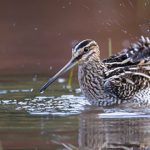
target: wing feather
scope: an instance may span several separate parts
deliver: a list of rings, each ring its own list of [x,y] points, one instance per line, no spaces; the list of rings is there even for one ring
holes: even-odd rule
[[[108,58],[103,60],[103,64],[104,62],[108,67],[109,68],[119,67],[124,66],[136,65],[141,64],[150,63],[150,40],[147,36],[145,39],[142,35],[141,37],[137,43],[135,43],[131,44],[131,46],[114,55],[113,55]]]

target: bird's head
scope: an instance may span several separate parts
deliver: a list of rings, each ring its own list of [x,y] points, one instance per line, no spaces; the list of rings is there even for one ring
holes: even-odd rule
[[[76,44],[72,49],[72,57],[68,63],[57,73],[51,78],[48,81],[40,90],[40,92],[44,92],[49,85],[51,84],[58,78],[63,74],[73,67],[77,64],[81,64],[85,62],[89,61],[94,58],[97,57],[99,57],[99,53],[100,54],[98,45],[95,41],[90,39],[85,39],[87,40],[84,40]]]
[[[98,56],[98,58],[100,53],[98,44],[93,40],[89,39],[85,39],[87,40],[84,40],[76,44],[72,49],[72,59],[74,59],[79,63],[83,63],[87,61],[89,61],[97,56]]]

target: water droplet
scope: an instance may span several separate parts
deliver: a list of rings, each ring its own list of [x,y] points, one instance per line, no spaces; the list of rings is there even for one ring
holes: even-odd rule
[[[70,0],[69,5],[72,5],[72,2]]]
[[[51,70],[54,68],[51,66],[48,68]]]
[[[17,26],[16,25],[16,23],[13,23],[13,27]]]
[[[33,75],[35,76],[31,79],[35,82],[37,81],[37,75]]]
[[[79,88],[77,89],[75,89],[75,92],[78,93],[76,94],[81,93],[81,89]]]
[[[38,29],[38,27],[35,27],[34,30],[37,31]]]
[[[64,83],[65,81],[65,79],[63,78],[59,78],[58,81],[58,83]]]
[[[121,31],[126,34],[127,34],[127,31],[123,29]]]
[[[98,13],[101,14],[102,12],[102,10],[98,10]]]

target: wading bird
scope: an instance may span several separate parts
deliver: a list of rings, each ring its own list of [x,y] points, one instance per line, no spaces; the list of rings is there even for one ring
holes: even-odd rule
[[[143,35],[139,40],[139,41],[133,44],[129,47],[114,55],[113,55],[106,59],[102,60],[100,58],[100,50],[98,44],[94,40],[88,39],[82,41],[75,45],[72,49],[72,57],[70,61],[55,75],[51,78],[48,81],[40,90],[40,92],[44,92],[44,90],[58,78],[67,71],[73,67],[78,64],[78,78],[80,87],[82,92],[92,105],[99,106],[111,106],[118,105],[122,103],[135,103],[139,105],[148,105],[150,102],[150,40],[148,37],[144,38]]]

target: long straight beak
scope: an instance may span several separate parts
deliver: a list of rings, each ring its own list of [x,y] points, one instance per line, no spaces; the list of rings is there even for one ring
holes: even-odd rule
[[[51,78],[49,78],[49,79],[40,90],[41,94],[42,93],[47,89],[50,84],[51,84],[63,74],[66,72],[78,63],[78,61],[74,58],[72,58],[62,69]]]

